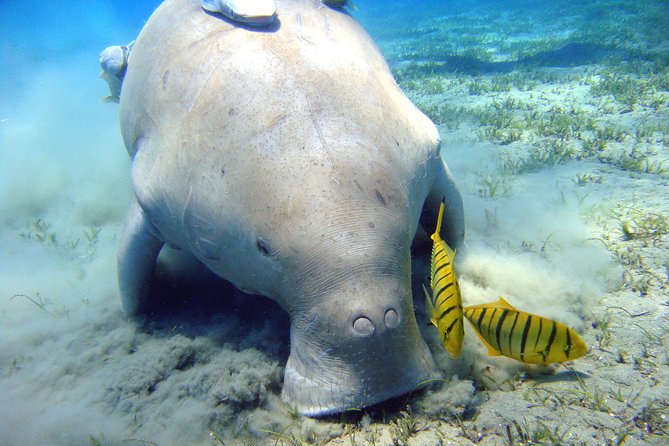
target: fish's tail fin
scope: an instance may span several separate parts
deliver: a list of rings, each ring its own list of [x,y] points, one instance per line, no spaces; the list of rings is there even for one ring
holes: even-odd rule
[[[440,234],[445,206],[445,199],[446,197],[444,196],[441,201],[438,215],[437,224],[435,230],[435,231],[431,237],[431,239],[435,242],[441,240]]]

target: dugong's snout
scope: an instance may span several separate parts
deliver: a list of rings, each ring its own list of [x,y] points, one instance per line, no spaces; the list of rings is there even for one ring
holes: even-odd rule
[[[408,283],[401,292],[398,288],[381,290],[376,287],[361,288],[359,279],[355,286],[327,297],[305,314],[293,318],[291,333],[291,353],[286,366],[283,393],[283,399],[304,415],[319,416],[367,406],[410,392],[435,375],[435,365],[430,353],[421,336],[415,318]]]

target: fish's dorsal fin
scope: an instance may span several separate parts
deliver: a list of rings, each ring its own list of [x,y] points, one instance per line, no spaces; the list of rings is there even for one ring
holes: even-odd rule
[[[507,302],[504,298],[500,296],[498,300],[499,301],[496,301],[494,305],[498,308],[508,309],[509,310],[518,311],[517,309]]]
[[[480,309],[478,308],[495,309],[493,308],[505,309],[514,311],[519,312],[519,311],[506,301],[503,297],[499,297],[498,301],[493,302],[474,305],[468,306],[464,309]]]
[[[438,215],[437,224],[435,230],[435,231],[431,237],[431,238],[435,243],[441,240],[440,233],[445,205],[445,196],[444,196],[441,201]]]
[[[438,325],[436,321],[434,305],[432,301],[430,294],[424,284],[421,284],[425,295],[426,307],[426,313],[428,321],[428,326],[430,323],[436,326]]]
[[[455,249],[454,251],[444,240],[444,246],[447,253],[448,254],[451,261],[454,261],[456,253]]]

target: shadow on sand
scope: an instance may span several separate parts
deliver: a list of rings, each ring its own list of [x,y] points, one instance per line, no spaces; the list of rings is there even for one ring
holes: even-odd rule
[[[613,49],[605,46],[586,43],[569,43],[558,49],[541,52],[531,56],[522,57],[517,60],[496,62],[486,61],[470,56],[442,54],[436,54],[431,57],[423,58],[419,60],[415,58],[405,61],[398,65],[408,75],[415,74],[420,75],[427,71],[434,74],[445,73],[462,73],[471,75],[482,74],[508,73],[516,69],[532,67],[541,68],[568,68],[599,63],[606,58],[617,57],[628,59],[644,59],[644,55],[640,53],[631,53],[618,49]]]
[[[232,345],[237,350],[248,348],[256,348],[274,359],[283,363],[287,360],[290,346],[289,342],[290,324],[287,313],[273,301],[264,297],[243,293],[228,282],[218,277],[201,264],[193,263],[187,265],[171,260],[159,262],[155,270],[147,310],[142,314],[134,318],[138,330],[158,337],[169,337],[179,334],[192,339],[201,336],[212,338],[220,345],[227,344]]]

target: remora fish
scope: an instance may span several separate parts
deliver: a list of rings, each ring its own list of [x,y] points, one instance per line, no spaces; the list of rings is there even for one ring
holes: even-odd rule
[[[463,318],[463,310],[460,290],[453,266],[453,261],[455,253],[440,236],[440,231],[444,209],[444,199],[440,206],[436,229],[431,237],[433,244],[431,259],[431,277],[430,286],[432,290],[432,296],[424,288],[426,299],[426,309],[430,322],[438,328],[443,344],[451,357],[456,358],[460,355],[464,335]]]
[[[99,56],[99,60],[102,70],[100,74],[100,78],[104,79],[108,84],[110,91],[110,96],[103,98],[103,102],[113,102],[118,103],[120,99],[120,94],[124,77],[127,69],[130,52],[134,41],[122,46],[112,46],[105,48]]]
[[[525,363],[536,364],[547,364],[572,360],[576,359],[585,355],[587,351],[587,346],[578,334],[572,329],[563,324],[544,317],[517,310],[501,297],[497,302],[466,307],[463,312],[487,348],[489,355],[494,356],[502,355]]]

